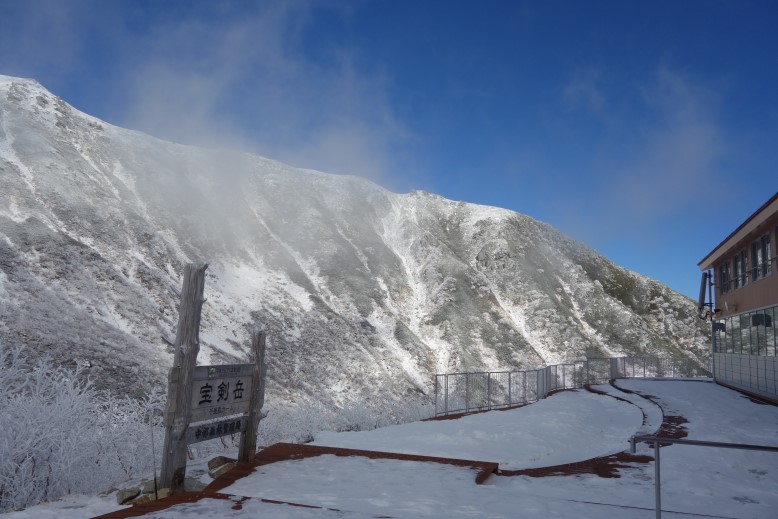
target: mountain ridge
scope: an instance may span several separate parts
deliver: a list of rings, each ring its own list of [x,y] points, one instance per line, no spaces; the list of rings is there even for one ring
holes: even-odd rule
[[[454,201],[423,191],[397,195],[367,180],[300,169],[251,154],[170,143],[84,115],[33,81],[0,76],[0,267],[0,342],[25,345],[30,352],[83,366],[101,384],[121,392],[140,393],[162,382],[173,356],[159,336],[174,334],[177,302],[169,287],[179,285],[183,265],[193,260],[209,261],[199,363],[240,361],[246,356],[249,330],[258,326],[269,331],[269,398],[284,401],[314,400],[337,404],[351,400],[427,398],[434,372],[495,369],[527,369],[586,356],[629,354],[689,356],[703,363],[707,358],[707,328],[695,317],[694,302],[653,280],[616,265],[547,224],[508,210]]]

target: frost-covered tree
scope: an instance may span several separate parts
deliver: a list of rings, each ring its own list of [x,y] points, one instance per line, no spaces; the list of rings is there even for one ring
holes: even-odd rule
[[[79,371],[55,366],[46,358],[31,362],[24,357],[22,348],[9,349],[0,344],[0,512],[21,509],[43,501],[55,500],[65,494],[94,492],[129,478],[135,478],[152,472],[151,429],[157,428],[155,439],[159,453],[163,432],[158,424],[162,399],[157,395],[143,399],[117,398],[96,389]]]

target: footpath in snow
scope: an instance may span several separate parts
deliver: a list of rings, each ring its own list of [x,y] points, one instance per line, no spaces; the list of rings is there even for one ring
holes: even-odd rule
[[[592,474],[540,477],[494,475],[476,486],[473,469],[433,463],[325,455],[264,465],[220,491],[220,495],[143,516],[158,518],[211,517],[257,518],[382,517],[461,517],[654,518],[653,462],[629,465],[618,470],[618,478],[604,478]],[[499,462],[501,470],[518,469],[567,463],[627,450],[631,434],[653,432],[661,421],[660,408],[667,414],[688,419],[682,427],[688,439],[778,445],[778,407],[758,404],[733,391],[708,382],[634,379],[617,381],[616,385],[632,393],[625,393],[607,385],[594,388],[620,398],[580,390],[558,393],[535,404],[508,411],[494,411],[451,420],[414,423],[357,433],[320,433],[315,440],[317,445]],[[663,517],[775,518],[778,505],[778,454],[675,445],[662,448]],[[24,512],[8,514],[9,519],[86,517],[99,507],[94,497],[35,507]],[[638,453],[651,457],[654,448],[641,444]],[[297,503],[307,507],[292,506],[278,502]],[[651,395],[651,402],[640,395]]]

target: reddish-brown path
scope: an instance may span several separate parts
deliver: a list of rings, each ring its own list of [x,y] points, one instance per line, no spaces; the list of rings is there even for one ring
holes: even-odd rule
[[[538,477],[591,474],[606,478],[620,478],[619,470],[633,467],[638,464],[645,464],[653,461],[655,457],[648,455],[640,455],[627,452],[621,452],[606,456],[601,456],[578,462],[545,467],[516,470],[500,470],[497,474],[505,476],[522,476]],[[657,405],[662,411],[663,418],[660,426],[654,434],[660,436],[675,438],[683,438],[687,436],[688,432],[684,426],[689,421],[682,416],[668,414],[654,396],[635,392],[618,386],[611,380],[611,386],[624,393],[635,393]],[[585,385],[585,389],[591,392],[623,401],[632,405],[637,405],[628,400],[604,391],[599,390]],[[647,416],[641,408],[643,415],[643,425],[647,424]]]
[[[238,464],[231,470],[216,479],[203,491],[185,493],[153,502],[135,506],[99,516],[93,519],[122,519],[141,516],[179,504],[195,502],[205,498],[235,500],[234,509],[241,509],[240,499],[220,492],[238,480],[253,473],[257,467],[281,461],[295,460],[328,454],[338,456],[359,456],[374,459],[389,459],[438,463],[470,468],[476,471],[475,484],[481,484],[493,473],[505,476],[523,476],[538,477],[589,474],[607,478],[619,478],[619,470],[651,462],[654,458],[648,455],[635,455],[623,452],[578,462],[545,467],[517,470],[500,470],[497,463],[360,450],[301,444],[279,443],[261,450],[252,462]],[[688,434],[684,425],[688,422],[683,416],[667,414],[663,408],[663,421],[655,435],[683,438]],[[315,508],[319,507],[303,504],[260,499],[264,502]],[[587,390],[632,403],[615,395],[586,387]],[[652,395],[639,394],[643,397],[662,407]],[[446,416],[437,419],[458,419],[466,414]],[[613,385],[617,390],[628,393],[633,391]]]
[[[303,444],[279,443],[268,447],[257,453],[253,462],[239,463],[232,469],[215,480],[201,492],[189,492],[152,502],[139,505],[102,515],[93,519],[123,519],[142,516],[149,513],[165,509],[178,504],[195,502],[205,498],[220,499],[231,499],[235,497],[219,492],[237,481],[253,473],[257,467],[282,461],[301,459],[324,455],[331,455],[343,457],[356,456],[372,459],[386,459],[423,462],[430,462],[469,468],[475,471],[475,483],[480,484],[492,474],[498,472],[498,464],[493,462],[434,457],[340,448]],[[314,508],[318,507],[296,503],[282,502],[286,504]],[[274,503],[282,503],[278,501],[262,499],[263,502]],[[233,507],[240,507],[239,500]]]
[[[474,469],[476,472],[475,483],[480,484],[492,474],[498,472],[498,463],[490,462],[434,457],[341,448],[304,444],[277,443],[259,452],[253,463],[240,464],[210,484],[204,491],[219,491],[229,486],[236,481],[250,474],[259,466],[286,460],[296,460],[328,454],[342,457],[353,456],[365,457],[371,459],[386,459],[425,462],[431,462]]]

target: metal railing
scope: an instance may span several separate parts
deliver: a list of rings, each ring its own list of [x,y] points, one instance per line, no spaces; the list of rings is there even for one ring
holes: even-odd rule
[[[646,435],[633,435],[630,440],[630,450],[632,454],[636,454],[636,442],[642,442],[653,443],[654,448],[655,466],[655,502],[656,518],[661,519],[661,490],[660,467],[660,446],[676,444],[722,448],[763,451],[770,452],[778,452],[778,447],[744,444],[678,439]]]
[[[579,388],[591,384],[603,384],[612,379],[623,378],[674,377],[712,377],[710,368],[688,358],[621,357],[617,358],[591,358],[584,361],[546,366],[537,370],[436,374],[435,379],[435,416],[487,410],[531,403],[546,397],[550,393],[557,390]]]

